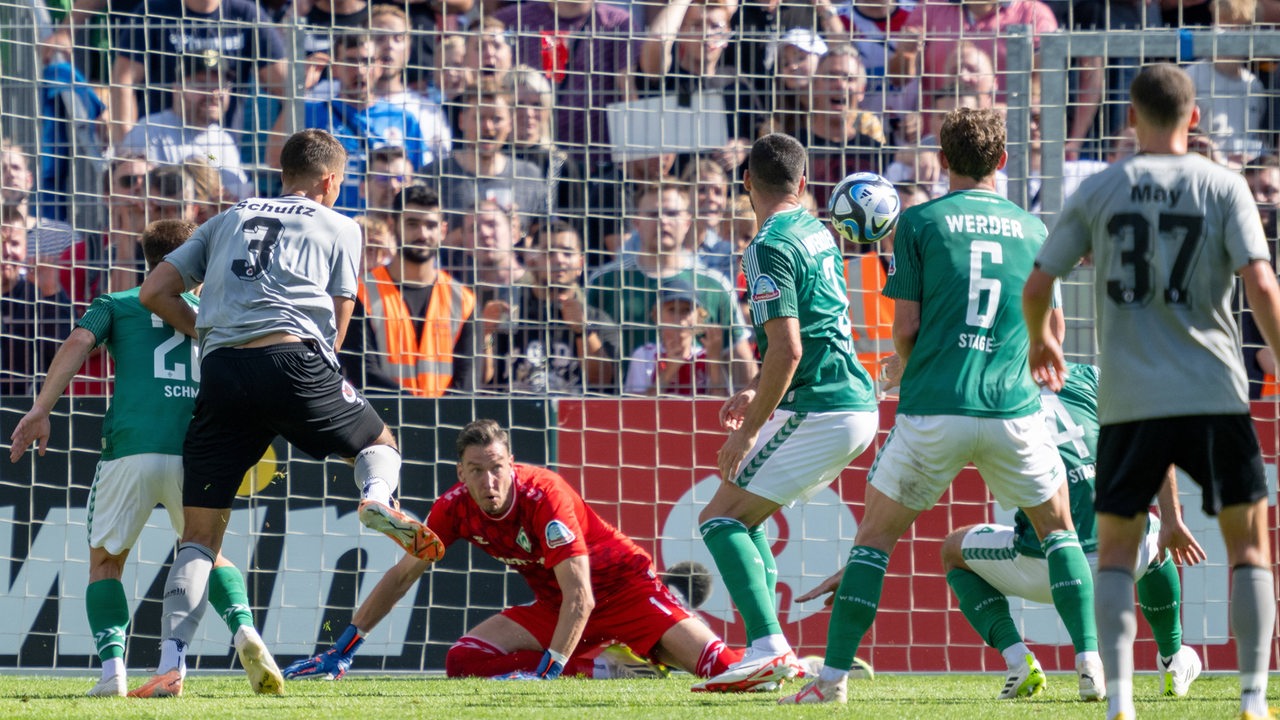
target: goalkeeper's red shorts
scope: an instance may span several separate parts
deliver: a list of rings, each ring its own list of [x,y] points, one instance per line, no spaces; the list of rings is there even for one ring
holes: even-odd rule
[[[675,625],[691,616],[682,604],[659,580],[642,575],[634,581],[613,589],[604,597],[597,595],[595,608],[591,614],[579,645],[573,655],[604,644],[619,642],[627,644],[637,655],[648,658],[664,634]],[[548,647],[553,637],[559,616],[559,607],[543,601],[507,608],[502,614],[530,632],[543,648]]]

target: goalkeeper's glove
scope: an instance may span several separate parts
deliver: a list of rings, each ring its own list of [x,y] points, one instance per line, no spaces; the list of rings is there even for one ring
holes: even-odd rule
[[[532,672],[526,671],[518,671],[494,677],[495,680],[553,680],[561,676],[568,656],[547,648],[536,670]]]
[[[352,664],[356,652],[363,643],[364,638],[354,625],[349,625],[333,647],[321,654],[296,661],[284,669],[282,673],[286,679],[314,679],[337,680],[343,677]]]

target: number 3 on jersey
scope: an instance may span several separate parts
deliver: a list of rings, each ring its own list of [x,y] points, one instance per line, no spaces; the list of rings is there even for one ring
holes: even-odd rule
[[[232,272],[242,280],[255,281],[270,271],[274,258],[274,254],[280,235],[283,230],[283,223],[277,218],[262,216],[257,216],[245,221],[240,230],[248,239],[248,259],[237,259],[232,262]]]
[[[1189,301],[1188,288],[1190,277],[1202,248],[1204,217],[1160,212],[1155,229],[1144,215],[1137,213],[1121,213],[1112,217],[1106,226],[1112,242],[1117,246],[1107,284],[1107,295],[1115,303],[1123,306],[1146,305],[1154,295],[1156,251],[1174,243],[1177,248],[1163,293],[1164,302],[1171,305],[1186,305]]]

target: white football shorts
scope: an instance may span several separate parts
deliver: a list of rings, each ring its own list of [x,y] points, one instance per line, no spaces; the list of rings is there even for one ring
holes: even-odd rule
[[[958,473],[970,462],[976,467],[996,500],[1006,509],[1034,507],[1050,499],[1066,479],[1065,469],[1041,413],[1037,412],[1020,418],[1006,419],[943,415],[929,416],[898,415],[895,424],[871,468],[867,481],[885,495],[910,509],[923,512],[933,507]]]
[[[806,502],[836,479],[843,470],[874,441],[879,425],[878,411],[852,412],[795,412],[777,409],[762,428],[755,444],[744,459],[735,480],[736,484],[751,493],[785,506]]]
[[[1048,563],[1046,559],[1027,556],[1017,552],[1014,527],[994,524],[981,524],[968,529],[962,541],[962,553],[969,568],[1006,596],[1020,597],[1039,603],[1052,604]],[[1141,544],[1134,570],[1134,579],[1140,579],[1150,570],[1154,559],[1159,565],[1158,540],[1160,522],[1158,517],[1150,514],[1145,538]],[[1091,570],[1096,573],[1098,556],[1095,552],[1086,554]]]
[[[157,503],[166,507],[174,532],[181,536],[183,528],[183,468],[181,455],[143,453],[98,463],[89,498],[87,528],[90,548],[102,548],[115,556],[133,547]]]

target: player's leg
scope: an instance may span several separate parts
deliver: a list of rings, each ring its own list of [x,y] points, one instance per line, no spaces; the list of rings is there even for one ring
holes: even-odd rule
[[[1134,569],[1140,610],[1150,627],[1158,649],[1157,664],[1161,676],[1160,694],[1172,697],[1181,697],[1186,695],[1190,685],[1202,671],[1201,660],[1193,648],[1182,645],[1181,604],[1181,590],[1179,574],[1171,553],[1159,549],[1160,519],[1154,515],[1148,514],[1146,531]]]
[[[1048,565],[1053,604],[1072,638],[1076,653],[1076,666],[1081,700],[1099,700],[1105,696],[1093,608],[1094,588],[1092,571],[1076,534],[1070,513],[1070,499],[1062,460],[1041,415],[1035,414],[1013,419],[973,419],[983,436],[974,462],[994,496],[1006,507],[1015,506],[1023,510],[1036,532]]]
[[[393,434],[366,399],[336,371],[328,366],[321,355],[301,345],[283,345],[265,349],[274,351],[268,358],[268,372],[278,380],[268,418],[274,430],[304,452],[318,459],[336,455],[355,465],[355,483],[362,493],[358,516],[362,524],[389,537],[407,552],[425,560],[439,560],[444,549],[438,538],[422,523],[400,509],[394,495],[399,485],[401,458]]]
[[[1163,482],[1171,460],[1167,448],[1180,442],[1197,442],[1193,439],[1173,438],[1164,421],[1140,421],[1101,426],[1099,436],[1096,467],[1095,502],[1098,559],[1095,587],[1095,608],[1099,639],[1108,690],[1108,719],[1135,717],[1133,699],[1133,643],[1136,632],[1136,615],[1134,605],[1134,569],[1146,532],[1149,505]]]
[[[1274,629],[1276,612],[1270,552],[1267,535],[1268,523],[1267,500],[1262,499],[1250,504],[1237,504],[1224,507],[1218,516],[1231,568],[1230,618],[1232,631],[1236,641],[1241,690],[1241,711],[1259,720],[1269,717],[1266,700],[1271,641]]]
[[[1020,594],[1008,591],[1011,585],[1033,585],[1034,581],[1019,576],[1015,562],[1020,557],[1015,547],[1015,533],[1012,527],[990,524],[970,526],[953,531],[944,539],[941,555],[947,582],[955,594],[961,610],[967,620],[987,645],[1001,652],[1008,669],[1005,685],[998,698],[1005,699],[1030,696],[1041,692],[1046,684],[1046,678],[1034,655],[1016,628],[1010,611],[1007,596]],[[1039,584],[1049,587],[1047,563],[1041,562]]]
[[[1098,536],[1098,566],[1095,587],[1095,609],[1099,640],[1108,691],[1108,719],[1133,718],[1136,712],[1133,703],[1133,647],[1137,626],[1133,599],[1135,582],[1133,568],[1143,536],[1146,519],[1145,514],[1126,517],[1099,510],[1095,517]]]
[[[536,602],[530,605],[509,608],[485,620],[470,630],[453,645],[446,654],[445,666],[447,677],[497,677],[517,672],[533,672],[537,668],[554,633],[558,612],[542,603]],[[566,667],[564,675],[576,674],[570,667]]]
[[[85,603],[88,620],[102,667],[100,680],[89,692],[89,696],[121,696],[127,693],[127,673],[124,660],[125,642],[130,619],[128,600],[121,582],[124,564],[156,502],[148,485],[141,481],[134,456],[98,462],[90,492],[87,519],[87,532],[89,544],[89,583],[86,589]]]
[[[722,484],[699,518],[702,534],[746,627],[749,646],[743,658],[730,672],[718,675],[694,688],[740,691],[774,683],[799,673],[800,667],[783,633],[776,612],[776,567],[761,524],[782,506],[806,501],[829,485],[849,463],[873,441],[879,425],[877,412],[794,413],[778,411],[765,425],[736,478]]]

